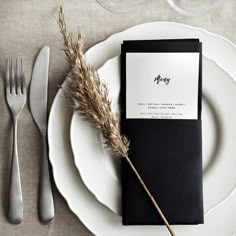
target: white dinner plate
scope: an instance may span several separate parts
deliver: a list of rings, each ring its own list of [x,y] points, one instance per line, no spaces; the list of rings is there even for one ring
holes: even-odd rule
[[[204,209],[205,214],[222,202],[229,196],[236,185],[236,151],[234,137],[236,130],[236,110],[233,109],[236,99],[236,85],[232,78],[214,62],[204,57],[203,60],[203,110],[202,114],[203,134],[203,168],[204,172],[203,179]],[[117,214],[121,215],[121,194],[120,169],[120,162],[112,157],[107,149],[102,145],[101,134],[88,122],[84,121],[78,114],[74,114],[71,123],[71,144],[75,160],[75,164],[79,171],[83,182],[99,201],[108,207]],[[120,58],[116,57],[108,61],[98,71],[101,79],[108,83],[110,95],[113,99],[112,108],[115,113],[118,112],[119,105],[120,83]],[[227,173],[224,172],[227,168]]]
[[[80,175],[75,166],[70,144],[69,131],[72,113],[65,100],[60,89],[53,103],[49,119],[48,133],[49,149],[49,156],[53,171],[54,179],[58,189],[67,201],[70,208],[80,219],[84,223],[88,229],[96,235],[106,236],[147,235],[166,235],[167,233],[165,226],[134,226],[124,227],[121,223],[121,217],[111,211],[106,207],[98,202],[82,182]],[[236,48],[230,41],[220,36],[212,34],[202,29],[189,26],[177,23],[163,22],[154,22],[137,26],[112,36],[103,42],[98,44],[93,47],[86,53],[88,62],[98,68],[109,59],[120,54],[120,43],[125,39],[146,39],[169,38],[191,38],[195,37],[200,38],[204,45],[203,52],[207,57],[212,59],[234,78],[236,78],[236,69],[235,65],[236,59]],[[196,226],[174,226],[177,235],[186,236],[204,235],[225,236],[233,235],[236,231],[235,221],[236,215],[236,195],[232,193],[228,200],[207,214],[204,225]],[[214,182],[214,184],[219,185],[219,191],[223,183]],[[226,174],[228,169],[224,169]],[[231,114],[224,114],[229,116]]]

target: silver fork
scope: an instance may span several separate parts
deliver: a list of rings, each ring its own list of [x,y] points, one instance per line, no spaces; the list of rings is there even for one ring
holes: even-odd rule
[[[8,215],[9,221],[14,224],[18,224],[22,222],[23,218],[23,203],[21,186],[20,173],[19,163],[18,159],[17,138],[17,125],[19,116],[25,104],[26,100],[26,87],[25,78],[23,70],[22,60],[16,60],[15,63],[11,60],[10,64],[8,59],[6,62],[6,96],[7,102],[11,112],[13,121],[13,130],[14,134],[13,139],[13,146],[12,161],[10,181],[9,192],[9,196]]]

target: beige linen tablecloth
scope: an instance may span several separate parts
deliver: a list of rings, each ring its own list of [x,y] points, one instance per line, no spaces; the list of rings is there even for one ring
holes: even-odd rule
[[[32,235],[36,236],[41,235],[76,235],[83,236],[92,235],[80,221],[69,209],[65,201],[53,184],[56,211],[56,216],[54,222],[50,225],[43,225],[39,223],[37,212],[37,195],[39,179],[39,163],[41,156],[40,135],[33,121],[30,113],[28,103],[24,108],[19,121],[19,154],[24,204],[24,222],[20,225],[15,226],[8,223],[6,216],[7,210],[9,176],[11,159],[11,140],[12,134],[10,114],[5,99],[4,75],[5,67],[5,59],[18,57],[23,58],[26,77],[28,84],[31,77],[33,63],[38,52],[42,46],[47,45],[51,47],[51,55],[49,77],[49,110],[58,89],[58,85],[62,83],[65,77],[68,67],[61,50],[62,42],[56,22],[57,11],[59,4],[63,5],[68,25],[75,34],[78,24],[86,35],[86,48],[88,48],[112,34],[141,23],[152,21],[174,21],[202,27],[212,32],[220,34],[228,38],[236,43],[236,0],[225,0],[223,5],[217,9],[209,13],[199,17],[189,17],[183,16],[173,10],[168,4],[166,0],[146,0],[145,3],[134,9],[128,13],[115,13],[107,10],[102,7],[94,0],[0,0],[0,104],[0,236],[11,235]],[[80,204],[80,198],[77,203]]]

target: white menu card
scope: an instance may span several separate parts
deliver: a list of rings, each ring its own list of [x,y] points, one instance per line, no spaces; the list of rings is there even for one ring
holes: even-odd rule
[[[148,53],[126,53],[126,118],[135,119],[198,119],[198,97],[199,75],[199,59],[200,53],[196,52],[190,52],[158,53],[154,52]]]

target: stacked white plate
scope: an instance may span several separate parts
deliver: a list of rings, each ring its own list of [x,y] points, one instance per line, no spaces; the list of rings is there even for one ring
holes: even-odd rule
[[[120,88],[120,77],[119,62],[120,46],[123,40],[142,39],[199,38],[203,45],[203,128],[204,200],[205,224],[197,226],[173,226],[177,235],[207,235],[232,236],[236,231],[235,221],[236,215],[236,194],[233,194],[236,184],[236,110],[234,106],[236,99],[236,65],[236,47],[226,39],[220,36],[212,34],[202,29],[176,23],[166,22],[154,22],[137,26],[112,36],[103,42],[94,46],[86,53],[88,62],[98,68],[101,78],[108,82],[110,93],[113,99],[113,110],[118,111],[118,100]],[[87,122],[81,119],[78,115],[74,115],[68,106],[61,90],[59,90],[52,107],[50,115],[48,133],[50,156],[55,182],[59,190],[67,201],[70,208],[94,234],[103,236],[118,235],[168,235],[165,226],[122,226],[121,217],[121,203],[120,168],[119,163],[112,159],[109,153],[102,145],[101,135]]]

